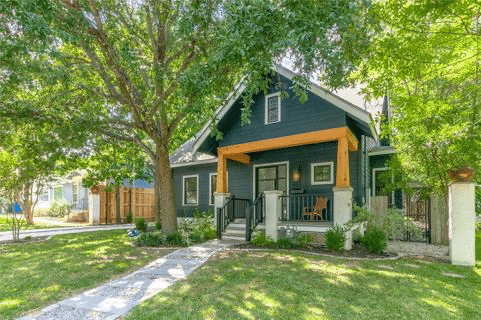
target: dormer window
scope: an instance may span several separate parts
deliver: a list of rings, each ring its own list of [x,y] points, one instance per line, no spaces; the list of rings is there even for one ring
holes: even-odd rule
[[[280,107],[281,105],[280,92],[272,94],[266,96],[265,99],[265,124],[270,124],[278,122],[280,122],[281,118],[281,111]]]

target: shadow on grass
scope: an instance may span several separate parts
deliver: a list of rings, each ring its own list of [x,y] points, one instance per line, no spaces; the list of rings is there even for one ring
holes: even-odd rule
[[[81,233],[56,236],[46,242],[17,244],[0,246],[0,255],[1,259],[0,268],[0,319],[11,319],[25,311],[41,307],[60,300],[75,293],[80,292],[124,273],[125,271],[137,268],[156,258],[157,255],[147,254],[141,249],[132,247],[125,230],[100,231],[89,233]]]
[[[127,319],[400,319],[472,319],[481,318],[479,303],[481,296],[481,277],[476,269],[455,267],[447,264],[429,263],[416,260],[376,261],[351,261],[310,256],[298,253],[276,252],[260,252],[241,253],[231,252],[228,256],[221,257],[198,270],[185,281],[180,282],[134,309]],[[458,274],[465,278],[452,278],[442,274],[448,272]]]

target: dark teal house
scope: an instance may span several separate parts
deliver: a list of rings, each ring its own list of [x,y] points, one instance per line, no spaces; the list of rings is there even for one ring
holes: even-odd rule
[[[323,232],[334,224],[343,224],[352,218],[352,204],[365,205],[375,189],[375,169],[369,160],[369,152],[381,146],[369,112],[312,83],[308,91],[308,101],[300,103],[293,90],[292,79],[296,74],[281,66],[276,66],[273,84],[268,93],[260,92],[254,96],[250,123],[242,126],[240,118],[242,103],[239,97],[243,90],[242,83],[225,105],[219,108],[216,115],[219,120],[217,127],[223,134],[223,140],[217,141],[210,133],[211,123],[207,123],[203,129],[174,153],[171,158],[178,216],[190,216],[195,208],[205,211],[210,209],[214,212],[219,233],[225,232],[231,225],[236,225],[239,237],[248,239],[251,232],[257,227],[271,228],[268,221],[274,221],[273,231],[293,228],[298,231]],[[288,97],[281,100],[280,86],[286,89]],[[271,220],[268,215],[276,215]]]

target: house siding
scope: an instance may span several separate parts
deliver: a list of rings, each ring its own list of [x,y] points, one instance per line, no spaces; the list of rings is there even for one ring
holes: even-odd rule
[[[265,96],[280,91],[271,87],[267,93],[262,92],[254,95],[251,111],[250,123],[242,126],[240,119],[241,109],[243,106],[240,99],[232,106],[231,110],[222,121],[219,125],[219,129],[223,132],[223,139],[218,143],[222,146],[225,146],[279,137],[333,128],[341,127],[346,125],[346,113],[342,110],[312,93],[308,91],[308,100],[302,104],[296,96],[293,89],[286,89],[289,97],[281,100],[281,121],[276,123],[269,124],[265,124]],[[293,83],[289,80],[281,75],[281,80],[286,84],[286,88],[291,88]]]

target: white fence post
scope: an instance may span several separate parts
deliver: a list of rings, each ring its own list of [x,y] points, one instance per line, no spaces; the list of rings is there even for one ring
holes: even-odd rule
[[[92,193],[90,189],[89,192],[88,196],[89,214],[89,224],[92,225],[98,225],[100,221],[100,194],[98,193]]]
[[[338,225],[343,226],[352,219],[352,193],[353,189],[349,187],[350,188],[343,188],[333,187],[334,199],[333,201],[334,205],[333,219],[334,225]],[[346,233],[345,250],[352,250],[352,230],[348,230]]]
[[[278,222],[281,216],[282,205],[280,196],[284,193],[281,191],[274,190],[272,191],[264,191],[265,197],[265,231],[267,236],[271,237],[273,241],[278,241]]]

